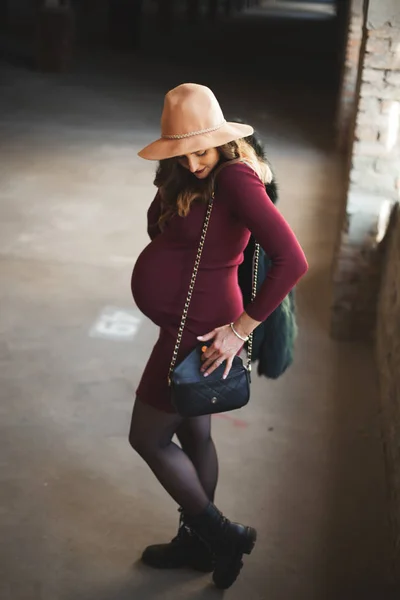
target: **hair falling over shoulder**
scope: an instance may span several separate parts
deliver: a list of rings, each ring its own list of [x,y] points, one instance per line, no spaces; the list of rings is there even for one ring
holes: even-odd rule
[[[191,205],[195,201],[208,202],[214,188],[214,178],[211,174],[206,180],[197,180],[190,171],[181,166],[176,158],[160,160],[156,173],[154,184],[159,190],[162,199],[163,211],[159,221],[161,227],[174,214],[184,217],[188,215]],[[217,148],[220,155],[220,163],[240,158],[247,164],[252,167],[263,183],[268,183],[272,181],[273,175],[265,156],[263,146],[255,135],[249,138],[236,140]]]

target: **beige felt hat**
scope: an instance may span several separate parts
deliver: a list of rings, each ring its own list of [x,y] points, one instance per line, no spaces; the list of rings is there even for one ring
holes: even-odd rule
[[[165,97],[163,111],[161,119],[161,138],[147,146],[137,154],[141,157],[148,160],[160,160],[188,154],[204,149],[220,146],[229,142],[251,135],[254,131],[251,126],[243,124],[226,122],[220,106],[213,92],[207,87],[196,84],[182,84],[168,92]]]

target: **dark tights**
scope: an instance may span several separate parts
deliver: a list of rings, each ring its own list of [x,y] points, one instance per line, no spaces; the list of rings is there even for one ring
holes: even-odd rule
[[[178,504],[189,514],[196,515],[203,511],[210,501],[213,501],[218,477],[218,463],[215,447],[211,437],[211,419],[210,415],[188,419],[184,419],[176,414],[165,413],[137,400],[133,412],[129,440],[132,446],[147,463],[165,489]],[[171,440],[176,433],[182,449]]]

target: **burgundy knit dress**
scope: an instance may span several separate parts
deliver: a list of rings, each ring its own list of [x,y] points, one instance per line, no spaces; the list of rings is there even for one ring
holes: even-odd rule
[[[268,317],[307,270],[307,262],[302,249],[290,227],[266,194],[265,187],[253,170],[245,164],[237,163],[219,171],[217,176],[213,209],[177,362],[181,360],[199,343],[197,337],[236,320],[244,310],[257,321],[263,321]],[[152,241],[138,257],[132,276],[132,294],[138,308],[160,328],[160,334],[146,366],[137,390],[140,401],[166,412],[175,412],[171,402],[167,376],[192,272],[207,207],[205,203],[194,202],[187,217],[173,216],[161,233],[157,225],[161,207],[158,193],[148,210],[148,231]],[[272,260],[272,266],[254,302],[244,307],[237,272],[251,232]]]

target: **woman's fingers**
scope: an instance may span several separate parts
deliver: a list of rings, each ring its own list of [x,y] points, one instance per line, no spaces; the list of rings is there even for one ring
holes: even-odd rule
[[[197,338],[200,341],[208,341],[214,338],[217,332],[215,331],[217,330],[214,330],[210,332]]]
[[[220,353],[215,352],[210,356],[205,358],[203,363],[201,367],[201,371],[203,372],[207,370],[209,366],[215,362],[215,361],[222,360],[219,354]]]
[[[202,354],[202,362],[201,371],[205,377],[209,375],[225,362],[226,364],[223,376],[225,379],[228,375],[233,364],[233,359],[240,347],[240,343],[232,332],[230,326],[228,325],[216,329],[209,333],[198,337],[198,340],[206,342],[213,339],[213,343],[208,347],[205,345],[201,348]]]
[[[205,368],[207,369],[204,375],[206,377],[216,370],[226,359],[223,357],[219,357],[213,361],[211,365],[211,366]]]
[[[208,347],[203,345],[202,349],[202,360],[204,361],[209,359],[213,357],[214,355],[214,359],[216,357],[220,354],[220,351],[212,345]]]
[[[226,365],[223,376],[223,379],[226,379],[229,373],[232,366],[233,360],[233,356],[226,361]]]

